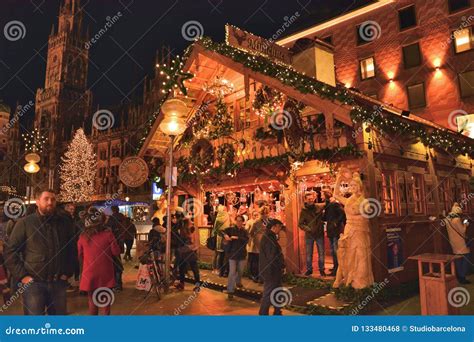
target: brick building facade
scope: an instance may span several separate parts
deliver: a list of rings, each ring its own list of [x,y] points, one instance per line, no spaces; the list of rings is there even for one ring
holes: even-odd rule
[[[473,36],[474,10],[472,0],[382,0],[283,38],[277,42],[297,52],[309,46],[317,38],[334,45],[335,64],[337,81],[396,107],[404,109],[431,121],[455,129],[456,117],[474,113],[474,40]]]

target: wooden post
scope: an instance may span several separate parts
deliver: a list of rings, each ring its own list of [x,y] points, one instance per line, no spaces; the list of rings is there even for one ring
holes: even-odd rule
[[[441,212],[440,201],[438,189],[439,185],[433,158],[432,159],[431,150],[429,150],[428,157],[428,171],[431,176],[433,189],[433,196],[435,204],[435,209],[436,217]],[[432,226],[436,224],[436,222],[429,224],[434,228],[435,233],[433,237],[434,251],[436,253],[442,253],[442,246],[443,240],[442,242],[443,237],[441,232],[436,229],[437,228]],[[426,198],[426,193],[425,196]]]
[[[287,242],[286,247],[286,263],[287,271],[293,273],[300,273],[299,250],[298,237],[299,235],[297,223],[298,216],[297,209],[298,211],[297,200],[298,192],[297,184],[288,178],[287,183],[289,186],[285,191],[285,201],[288,201],[285,205],[286,228],[287,226],[286,235]]]
[[[384,278],[387,272],[385,267],[380,263],[386,259],[385,252],[385,245],[380,242],[385,238],[385,233],[381,228],[379,222],[379,215],[370,219],[369,221],[371,236],[371,245],[372,253],[375,257],[376,261],[372,263],[373,272],[375,280],[377,281]],[[368,144],[371,133],[365,131],[365,125],[362,125],[363,147],[365,154],[363,161],[366,166],[366,171],[368,182],[368,194],[369,198],[377,198],[376,185],[374,151],[374,146],[370,149],[368,148]],[[371,259],[374,261],[374,257]],[[382,212],[378,215],[383,214]]]
[[[334,148],[335,143],[334,140],[334,116],[332,112],[326,112],[324,113],[325,121],[325,125],[327,141],[327,147],[330,149]]]

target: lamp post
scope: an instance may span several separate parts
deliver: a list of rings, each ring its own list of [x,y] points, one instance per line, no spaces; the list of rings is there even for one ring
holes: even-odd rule
[[[28,163],[24,165],[24,170],[28,173],[30,174],[29,179],[30,187],[29,185],[28,198],[28,204],[31,204],[32,184],[32,180],[33,174],[39,172],[40,168],[38,164],[37,163],[41,160],[39,154],[38,154],[34,151],[25,155],[25,159]]]
[[[163,133],[171,138],[171,140],[168,151],[169,151],[169,165],[166,177],[168,185],[167,204],[167,218],[166,243],[165,266],[165,285],[168,290],[170,283],[171,250],[171,215],[170,215],[172,184],[173,154],[173,146],[175,137],[183,133],[186,129],[186,125],[185,116],[188,110],[186,104],[182,101],[178,99],[171,99],[164,102],[161,108],[164,116],[159,126],[160,129]]]
[[[129,217],[129,207],[128,203],[130,199],[128,196],[126,197],[125,198],[126,203],[125,207],[126,205],[126,209],[127,217],[133,218],[131,216],[131,214]]]

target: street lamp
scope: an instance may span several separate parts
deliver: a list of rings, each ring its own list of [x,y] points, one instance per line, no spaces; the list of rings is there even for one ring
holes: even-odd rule
[[[40,168],[38,164],[37,163],[41,160],[39,154],[33,151],[34,152],[29,153],[25,155],[25,159],[28,163],[24,165],[24,170],[28,173],[30,174],[29,181],[30,179],[30,184],[28,194],[28,203],[31,204],[32,186],[32,180],[33,174],[39,172]]]
[[[165,285],[168,290],[170,283],[171,249],[171,219],[170,210],[171,202],[172,180],[173,156],[173,146],[175,137],[183,133],[186,129],[186,123],[185,116],[188,110],[186,104],[182,101],[178,99],[169,99],[163,103],[161,110],[164,115],[164,117],[159,126],[160,129],[163,133],[171,138],[169,149],[169,165],[166,177],[168,185],[167,203],[168,201],[167,210],[166,251],[165,258]]]
[[[131,214],[129,217],[129,210],[128,203],[130,199],[128,196],[126,197],[125,198],[126,203],[125,207],[126,205],[126,209],[127,217],[133,218],[131,216]]]

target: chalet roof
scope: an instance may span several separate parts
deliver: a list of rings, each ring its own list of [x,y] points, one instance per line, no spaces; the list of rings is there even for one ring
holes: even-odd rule
[[[299,73],[290,66],[276,62],[266,57],[238,49],[223,43],[217,43],[208,38],[203,38],[192,45],[186,50],[183,71],[190,72],[196,71],[205,59],[214,63],[203,66],[211,71],[220,67],[232,70],[240,74],[244,80],[250,78],[260,83],[268,85],[316,110],[333,113],[335,119],[348,125],[353,125],[354,122],[367,122],[387,132],[397,132],[403,130],[416,135],[424,144],[434,148],[449,148],[449,152],[455,154],[467,154],[474,157],[474,147],[473,140],[461,134],[435,124],[412,114],[408,117],[402,116],[403,110],[381,102],[356,91],[350,90],[339,84],[335,87],[319,81],[314,78]],[[149,127],[145,129],[145,135],[141,141],[139,154],[143,155],[154,137],[164,143],[168,140],[164,136],[159,137],[158,126],[161,119],[161,111],[155,110],[156,115],[149,120]],[[185,83],[194,89],[200,89],[196,84],[200,79]],[[195,103],[189,103],[189,117],[193,116],[195,109]],[[209,77],[216,75],[218,69],[208,73]],[[204,96],[201,89],[200,98],[201,102]]]

